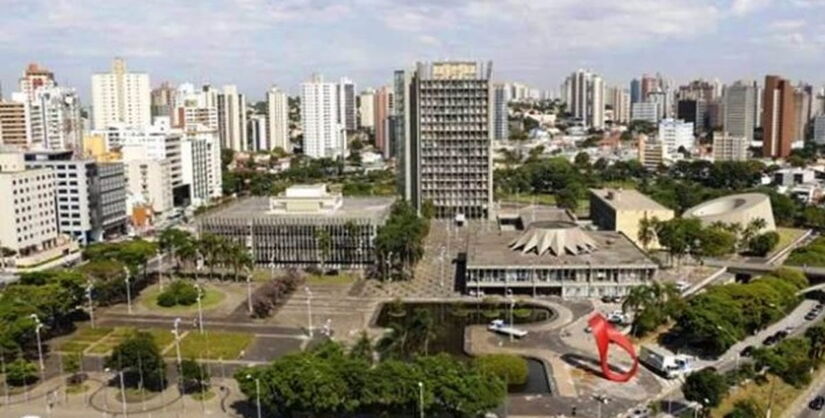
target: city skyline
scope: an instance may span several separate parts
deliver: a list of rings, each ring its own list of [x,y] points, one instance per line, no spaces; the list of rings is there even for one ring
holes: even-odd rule
[[[5,96],[15,89],[18,78],[28,63],[37,62],[54,72],[59,84],[77,88],[85,104],[89,102],[91,74],[108,71],[112,57],[123,56],[133,70],[149,72],[154,87],[164,81],[237,85],[249,98],[260,101],[271,84],[278,84],[293,95],[298,93],[298,85],[313,73],[322,73],[332,79],[346,75],[362,87],[388,85],[395,69],[412,67],[416,61],[447,59],[494,60],[497,70],[497,81],[521,81],[541,89],[557,90],[564,77],[577,68],[589,68],[602,75],[608,85],[624,84],[643,73],[660,73],[679,82],[701,77],[719,79],[727,83],[740,79],[762,80],[765,74],[777,74],[794,81],[803,80],[819,86],[825,81],[819,73],[825,44],[817,18],[825,8],[821,0],[633,1],[611,4],[562,0],[537,4],[519,0],[500,2],[465,0],[443,4],[431,0],[412,4],[392,0],[306,1],[229,0],[206,2],[195,7],[165,2],[102,7],[85,0],[56,2],[11,0],[0,19],[0,78]]]

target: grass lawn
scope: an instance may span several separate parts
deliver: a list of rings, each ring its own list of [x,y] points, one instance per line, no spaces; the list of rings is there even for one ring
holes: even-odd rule
[[[144,291],[140,298],[140,303],[147,308],[154,311],[173,313],[184,313],[195,312],[199,309],[197,302],[187,306],[181,305],[177,305],[169,307],[162,307],[157,304],[157,299],[161,292],[158,286],[146,291]],[[224,293],[208,285],[205,286],[205,294],[202,300],[202,308],[206,310],[216,306],[226,297]]]
[[[722,402],[719,406],[711,411],[711,418],[722,418],[733,409],[734,404],[738,401],[745,400],[749,398],[755,401],[763,411],[766,411],[771,397],[771,386],[774,385],[772,411],[783,411],[789,407],[798,396],[804,392],[804,388],[798,389],[783,382],[780,378],[769,374],[766,381],[762,381],[761,384],[752,381],[730,393]]]
[[[612,188],[616,189],[618,188],[625,189],[629,189],[636,190],[638,185],[636,181],[632,180],[618,180],[605,182],[604,183],[601,188]]]
[[[203,335],[194,330],[188,333],[182,340],[180,344],[182,358],[205,359],[216,360],[220,358],[227,360],[233,360],[239,358],[241,351],[245,350],[253,340],[253,335],[247,334],[206,331]]]
[[[114,330],[111,328],[99,327],[95,328],[85,327],[77,330],[71,338],[59,346],[56,351],[69,354],[82,353],[93,344],[101,340]]]
[[[196,400],[197,401],[207,401],[215,397],[215,393],[211,390],[207,390],[203,392],[196,392],[191,394],[192,399]]]
[[[346,284],[350,284],[357,280],[357,276],[350,273],[340,273],[335,275],[310,275],[306,280],[306,284],[311,285],[325,285],[338,284],[342,285]]]
[[[804,234],[805,230],[801,229],[790,228],[784,227],[777,227],[776,231],[779,235],[779,240],[775,248],[769,255],[773,255],[789,246],[790,244]]]
[[[130,327],[118,327],[104,339],[87,352],[94,354],[106,354],[110,353],[112,349],[118,345],[128,337],[132,333],[137,329]],[[154,329],[144,329],[140,331],[148,332],[154,339],[158,346],[162,351],[173,342],[173,337],[170,330],[153,328]]]

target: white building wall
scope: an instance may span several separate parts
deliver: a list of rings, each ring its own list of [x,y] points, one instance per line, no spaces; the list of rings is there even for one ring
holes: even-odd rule
[[[695,145],[695,139],[693,134],[694,130],[693,123],[680,120],[668,119],[664,119],[659,124],[658,135],[659,141],[666,145],[668,154],[673,155],[682,147],[691,153]]]
[[[359,95],[359,125],[363,128],[373,129],[375,125],[375,92],[372,90],[368,90]]]
[[[52,245],[56,239],[58,234],[55,201],[54,174],[51,169],[34,169],[30,170],[0,171],[0,201],[4,202],[4,216],[0,217],[0,246],[17,251],[30,250],[39,251]],[[17,154],[21,160],[20,165],[22,165],[22,154]]]
[[[141,127],[148,126],[151,122],[151,92],[149,76],[145,73],[131,73],[126,71],[125,62],[117,58],[113,63],[112,72],[94,74],[91,80],[93,125],[95,129],[104,129],[111,123],[122,122],[134,127]]]
[[[267,101],[267,130],[268,142],[271,149],[279,147],[284,149],[288,153],[292,153],[292,146],[289,137],[289,115],[288,98],[287,94],[274,85],[267,93],[266,97]]]
[[[316,77],[312,80],[301,84],[301,115],[304,139],[304,154],[313,158],[334,158],[346,156],[346,141],[343,127],[338,121],[338,103],[337,84],[325,82],[320,77]]]

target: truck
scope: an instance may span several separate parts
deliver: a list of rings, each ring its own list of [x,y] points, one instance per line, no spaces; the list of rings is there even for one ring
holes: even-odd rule
[[[639,361],[653,371],[669,379],[673,379],[687,373],[690,369],[690,357],[683,355],[674,354],[665,349],[648,345],[643,345],[640,350],[639,355]]]

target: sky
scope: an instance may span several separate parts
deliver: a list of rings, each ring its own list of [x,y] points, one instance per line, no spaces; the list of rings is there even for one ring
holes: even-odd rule
[[[623,85],[643,73],[660,73],[678,82],[700,77],[730,81],[738,79],[762,79],[767,72],[822,86],[825,78],[825,0],[0,0],[0,78],[5,96],[16,89],[17,81],[28,62],[36,62],[54,71],[59,84],[77,88],[83,98],[89,97],[90,74],[108,70],[112,57],[123,56],[131,70],[149,72],[153,86],[163,81],[237,85],[250,100],[259,100],[272,83],[297,93],[299,83],[317,72],[330,79],[346,76],[356,81],[359,89],[390,84],[393,70],[411,67],[417,61],[448,59],[491,59],[496,81],[520,81],[542,89],[556,90],[565,76],[578,68],[588,68],[602,75],[610,85]]]

